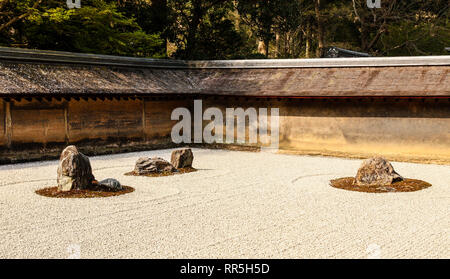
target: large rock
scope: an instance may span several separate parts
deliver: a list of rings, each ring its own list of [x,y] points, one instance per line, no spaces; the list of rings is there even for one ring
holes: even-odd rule
[[[169,162],[163,159],[158,157],[151,158],[145,157],[143,157],[138,159],[135,166],[134,173],[140,175],[156,173],[169,172],[175,172],[176,170]]]
[[[108,188],[113,191],[119,191],[123,189],[122,185],[121,184],[118,180],[112,178],[108,178],[98,182],[99,185],[104,187]]]
[[[172,152],[171,157],[171,163],[174,167],[178,169],[179,168],[192,167],[192,165],[194,157],[191,149],[187,148],[183,148],[183,149],[176,150]]]
[[[383,158],[379,157],[375,157],[364,161],[358,171],[356,177],[356,183],[361,186],[375,186],[384,185],[382,186],[390,185],[394,182],[404,180],[400,175],[396,173],[392,166],[388,161]]]
[[[57,176],[58,188],[59,191],[69,191],[73,189],[86,189],[92,186],[92,183],[95,179],[92,173],[92,169],[90,163],[89,158],[77,150],[76,146],[69,146],[64,149],[61,155],[57,172]]]

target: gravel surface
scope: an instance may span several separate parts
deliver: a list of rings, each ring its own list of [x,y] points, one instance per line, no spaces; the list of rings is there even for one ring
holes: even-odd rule
[[[65,258],[79,255],[83,258],[368,258],[450,258],[449,230],[450,226],[450,165],[427,165],[392,162],[396,171],[405,177],[429,181],[434,186],[418,192],[373,194],[347,191],[330,187],[329,179],[355,175],[361,160],[200,149],[193,149],[196,172],[164,177],[136,177],[122,175],[133,169],[134,163],[140,156],[160,156],[168,160],[172,150],[165,150],[92,157],[91,162],[96,179],[116,178],[124,184],[135,188],[136,192],[116,197],[84,199],[61,199],[39,196],[33,192],[43,187],[56,186],[57,161],[0,166],[0,258]]]

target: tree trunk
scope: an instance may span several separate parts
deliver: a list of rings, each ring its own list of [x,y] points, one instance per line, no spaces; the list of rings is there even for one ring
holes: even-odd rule
[[[310,58],[311,56],[311,25],[310,21],[307,22],[306,33],[306,47],[305,54],[306,58]]]
[[[266,59],[267,58],[269,57],[269,47],[270,41],[268,40],[264,42],[265,46]]]
[[[151,2],[151,6],[154,10],[158,11],[159,16],[155,19],[158,20],[159,26],[161,26],[157,29],[162,32],[164,28],[164,27],[168,25],[168,11],[167,0],[152,0]],[[165,36],[161,39],[164,39],[163,48],[164,53],[168,58],[168,40]]]
[[[192,16],[193,14],[192,20],[189,25],[189,29],[188,34],[186,40],[186,58],[190,59],[194,59],[193,54],[194,54],[197,42],[196,41],[196,36],[202,14],[202,4],[201,0],[192,1],[193,8],[192,11]]]
[[[279,32],[276,32],[275,36],[276,50],[275,56],[278,57],[282,56],[281,55],[281,49],[280,36]]]
[[[288,46],[290,39],[290,37],[288,33],[286,31],[284,38],[284,57],[288,57],[289,53],[288,55]]]
[[[318,47],[316,51],[316,55],[317,57],[321,57],[323,56],[324,48],[324,31],[323,22],[321,14],[321,5],[320,0],[315,0],[315,12],[316,16],[317,26],[318,34],[317,32],[318,38]]]
[[[258,43],[258,53],[262,54],[266,56],[266,50],[265,43],[261,40],[259,40]]]

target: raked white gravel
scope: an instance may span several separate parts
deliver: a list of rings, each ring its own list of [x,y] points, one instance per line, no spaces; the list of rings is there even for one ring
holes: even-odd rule
[[[329,187],[329,179],[354,175],[362,160],[199,149],[194,149],[194,166],[199,172],[158,178],[123,176],[125,172],[132,170],[135,162],[140,156],[160,156],[169,160],[172,149],[94,157],[90,159],[97,179],[112,177],[136,189],[133,193],[115,197],[87,199],[60,199],[43,197],[33,193],[37,189],[56,185],[56,161],[0,166],[0,258],[66,258],[74,255],[83,258],[368,258],[450,258],[449,230],[450,226],[450,166],[403,163],[393,162],[394,169],[405,177],[421,179],[433,183],[432,187],[418,192],[373,194],[347,191]]]

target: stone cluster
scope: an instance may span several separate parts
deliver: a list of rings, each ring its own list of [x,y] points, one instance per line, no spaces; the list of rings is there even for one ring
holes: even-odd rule
[[[192,167],[193,158],[193,154],[191,149],[187,148],[177,150],[173,151],[171,155],[171,163],[159,157],[147,158],[149,157],[143,157],[138,159],[135,165],[134,172],[137,175],[143,175],[160,173],[171,172],[175,172],[178,170],[176,169]]]
[[[137,160],[136,165],[135,163],[134,173],[138,175],[143,175],[155,173],[171,172],[175,172],[176,168],[173,167],[171,163],[159,157],[147,158],[149,157],[142,157]]]
[[[89,158],[78,150],[75,146],[71,145],[64,149],[61,154],[57,172],[57,176],[58,190],[65,192],[73,190],[93,189],[98,186],[106,187],[114,191],[122,190],[122,185],[115,179],[110,178],[97,182],[92,172],[92,169]]]
[[[58,187],[59,191],[69,191],[73,189],[87,189],[91,187],[95,179],[92,173],[91,165],[88,157],[77,150],[75,146],[71,145],[64,149],[60,157],[57,173],[57,177]]]

